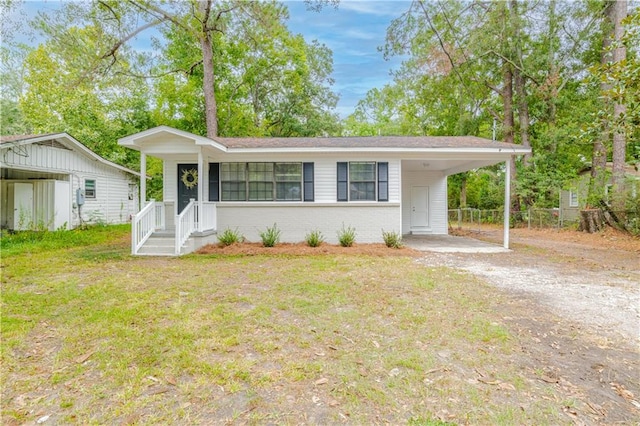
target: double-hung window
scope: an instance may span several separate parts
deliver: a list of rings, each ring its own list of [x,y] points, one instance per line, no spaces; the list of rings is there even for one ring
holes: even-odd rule
[[[313,163],[306,163],[284,162],[280,163],[266,162],[252,162],[248,163],[210,163],[210,200],[218,201],[216,188],[220,184],[220,201],[314,201],[314,186]]]
[[[279,201],[300,201],[302,192],[302,163],[275,163],[276,198]]]
[[[274,163],[247,163],[248,171],[249,193],[249,201],[273,201],[274,173]]]
[[[221,186],[222,200],[227,201],[246,201],[247,197],[246,190],[246,163],[222,163],[220,169],[221,179]]]
[[[96,197],[96,181],[93,179],[85,179],[85,198],[90,199],[95,199]]]
[[[337,165],[337,201],[388,201],[388,162],[339,162]]]
[[[349,199],[353,201],[361,200],[372,201],[376,201],[375,187],[376,179],[375,166],[376,162],[351,162],[349,165],[349,179],[350,183],[349,188]]]
[[[572,189],[569,193],[569,207],[578,207],[578,193],[573,190]]]

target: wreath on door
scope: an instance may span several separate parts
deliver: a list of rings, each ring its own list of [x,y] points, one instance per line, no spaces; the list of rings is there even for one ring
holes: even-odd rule
[[[191,189],[195,187],[198,181],[198,172],[196,169],[192,169],[188,170],[184,169],[181,178],[182,183],[184,184],[187,189]]]

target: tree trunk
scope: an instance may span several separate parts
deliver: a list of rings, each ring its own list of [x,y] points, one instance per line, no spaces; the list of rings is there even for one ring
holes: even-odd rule
[[[610,140],[611,132],[608,114],[605,114],[602,120],[602,130],[599,137],[594,140],[592,159],[591,176],[589,190],[589,194],[587,200],[587,208],[598,206],[604,199],[604,189],[606,185],[606,176],[607,146]],[[610,31],[605,28],[603,39],[603,48],[601,58],[601,64],[604,69],[612,59],[610,48],[612,42]],[[607,110],[611,107],[606,95],[611,89],[610,84],[604,78],[600,85],[600,89],[603,96],[604,101],[603,109]],[[611,16],[611,10],[614,6],[614,2],[607,2],[605,10],[605,17]]]
[[[514,123],[513,100],[513,73],[510,64],[505,61],[503,68],[503,80],[504,78],[502,94],[504,113],[503,124],[504,138],[504,142],[510,143],[514,143]],[[520,213],[520,201],[515,190],[515,185],[517,174],[515,159],[515,156],[512,156],[509,165],[511,172],[511,208],[513,212]]]
[[[613,186],[612,197],[612,205],[614,211],[623,211],[625,206],[625,186],[626,142],[624,126],[619,122],[626,112],[626,104],[615,102],[613,108],[613,140],[612,159],[613,163],[612,174],[612,182]],[[615,47],[612,58],[614,63],[620,63],[626,59],[626,49],[622,41],[624,30],[622,21],[627,15],[627,0],[618,0],[611,6],[609,18],[612,22],[614,27],[613,37],[615,41]]]
[[[467,206],[467,176],[465,172],[462,177],[460,191],[460,208],[466,208]]]
[[[530,122],[527,97],[526,94],[525,79],[521,70],[514,66],[513,73],[513,80],[517,98],[518,114],[520,129],[521,144],[527,148],[531,147],[529,136],[529,126]],[[520,44],[521,35],[519,21],[517,0],[510,0],[510,15],[514,33],[515,47],[515,60],[518,65],[522,67],[523,63],[522,58],[522,50]],[[525,154],[523,158],[525,167],[529,165],[531,154]]]
[[[218,136],[217,104],[215,90],[215,74],[213,54],[213,46],[211,40],[210,29],[207,27],[209,19],[211,0],[204,0],[199,2],[199,10],[203,13],[202,32],[200,36],[200,42],[203,58],[203,89],[205,105],[205,114],[207,130],[207,137],[212,138]]]
[[[593,233],[600,231],[603,227],[604,219],[603,215],[602,210],[598,209],[588,209],[580,211],[580,223],[579,230],[584,232]]]
[[[513,75],[511,66],[506,60],[503,66],[503,84],[502,95],[504,114],[503,122],[504,142],[509,143],[514,143],[514,123],[513,100]]]

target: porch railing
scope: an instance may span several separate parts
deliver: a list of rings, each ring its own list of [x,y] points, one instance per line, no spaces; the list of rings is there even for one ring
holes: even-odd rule
[[[197,211],[195,199],[191,199],[189,203],[176,218],[175,251],[175,255],[180,255],[182,246],[188,239],[191,234],[196,230],[197,222]]]
[[[163,202],[156,202],[155,205],[155,219],[156,217],[155,223],[156,229],[165,229],[165,206]]]
[[[157,215],[156,202],[152,200],[139,212],[133,216],[132,223],[132,254],[137,254],[139,250],[151,235],[157,228]]]
[[[202,214],[197,213],[197,218],[202,221],[201,231],[215,230],[217,221],[217,217],[216,202],[203,202],[203,210]]]

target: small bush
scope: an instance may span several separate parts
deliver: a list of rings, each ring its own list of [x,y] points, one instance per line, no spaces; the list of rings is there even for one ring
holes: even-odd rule
[[[346,228],[343,223],[342,229],[338,233],[338,238],[339,242],[342,247],[351,247],[355,241],[356,236],[356,232],[354,228],[350,226]]]
[[[244,237],[240,234],[238,230],[232,230],[228,227],[224,232],[217,237],[219,241],[222,246],[229,246],[243,241]]]
[[[267,227],[266,231],[259,233],[264,247],[273,247],[279,243],[281,231],[278,229],[276,224],[274,223],[273,227]]]
[[[305,236],[305,240],[308,246],[313,247],[319,247],[324,241],[324,237],[320,231],[316,230],[310,232]]]
[[[401,243],[402,238],[401,234],[397,232],[387,232],[383,230],[382,231],[382,235],[386,246],[390,248],[397,248],[395,249],[402,247],[402,241]]]

